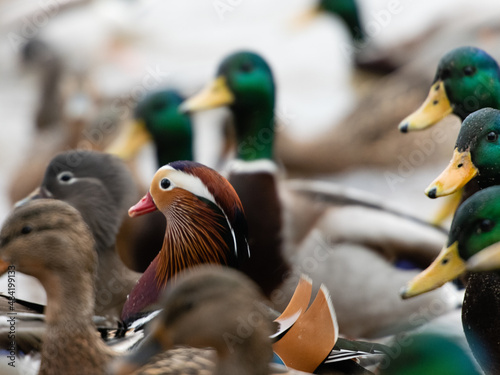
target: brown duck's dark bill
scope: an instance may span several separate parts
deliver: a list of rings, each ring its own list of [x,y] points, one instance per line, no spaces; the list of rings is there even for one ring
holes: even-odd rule
[[[106,151],[119,157],[125,160],[130,160],[136,157],[142,148],[147,144],[152,141],[152,137],[143,120],[136,120],[129,123],[125,131]]]
[[[181,104],[180,110],[184,112],[197,111],[205,110],[229,105],[234,102],[234,97],[226,82],[226,77],[220,76],[210,83],[197,94],[196,94]]]
[[[458,253],[458,242],[455,242],[447,248],[443,248],[438,256],[429,267],[419,274],[406,285],[401,292],[401,297],[404,299],[410,298],[436,289],[459,276],[466,271],[466,264],[460,257]]]
[[[472,272],[491,271],[495,271],[500,269],[500,242],[491,245],[485,248],[473,256],[467,261],[466,266],[467,270]]]
[[[134,217],[143,215],[154,211],[158,209],[157,208],[149,191],[148,191],[144,197],[135,205],[129,209],[128,213],[130,217]]]
[[[398,127],[400,131],[404,133],[417,130],[422,130],[435,124],[454,111],[448,99],[444,86],[444,84],[440,79],[434,84],[432,85],[427,98],[424,102],[418,109],[403,120]]]
[[[471,159],[471,155],[469,151],[462,151],[460,152],[455,148],[452,159],[445,170],[429,185],[425,191],[425,194],[431,198],[435,198],[452,194],[460,190],[464,186],[473,178],[478,174],[478,170],[474,165]]]

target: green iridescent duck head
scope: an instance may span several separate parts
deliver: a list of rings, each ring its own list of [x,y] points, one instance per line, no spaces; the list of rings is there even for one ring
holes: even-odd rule
[[[308,24],[317,17],[322,14],[329,14],[340,18],[345,24],[354,42],[363,42],[366,36],[360,20],[359,12],[356,0],[319,0],[315,5],[295,18],[294,23],[299,27]]]
[[[494,58],[481,49],[473,47],[460,47],[449,52],[440,60],[435,77],[428,96],[420,108],[403,120],[399,125],[400,132],[405,132],[424,129],[435,124],[451,113],[457,114],[463,121],[472,112],[485,107],[500,108],[500,69]]]
[[[461,127],[457,140],[452,159],[447,167],[429,186],[425,192],[429,197],[434,198],[451,194],[457,191],[474,178],[475,178],[481,188],[499,184],[500,168],[500,143],[499,139],[500,131],[500,111],[492,108],[484,108],[473,113],[466,118]]]
[[[358,7],[355,0],[320,0],[317,7],[319,12],[326,12],[340,17],[345,23],[352,37],[355,42],[360,42],[365,39],[365,35],[361,25]]]
[[[161,90],[147,95],[139,102],[134,110],[134,120],[121,142],[113,147],[110,151],[126,159],[134,158],[145,144],[151,141],[155,143],[158,161],[158,165],[165,165],[172,161],[193,159],[193,133],[191,120],[189,115],[179,111],[179,106],[184,99],[176,90]]]
[[[222,61],[216,73],[216,79],[201,91],[182,104],[182,110],[187,111],[199,111],[224,106],[228,106],[232,113],[238,141],[238,158],[245,160],[268,159],[272,158],[272,149],[274,137],[274,121],[275,87],[272,71],[266,61],[259,54],[245,51],[231,54]]]
[[[476,193],[463,203],[456,212],[451,225],[447,244],[432,264],[425,270],[414,278],[406,287],[402,293],[403,298],[409,298],[435,289],[456,278],[467,270],[479,271],[500,268],[500,219],[500,186],[492,186]]]
[[[478,375],[481,373],[476,368],[472,360],[465,350],[454,338],[434,333],[413,333],[408,336],[408,344],[403,347],[398,343],[393,345],[395,350],[401,353],[390,361],[387,366],[382,368],[379,375],[406,375],[437,374],[472,375]]]

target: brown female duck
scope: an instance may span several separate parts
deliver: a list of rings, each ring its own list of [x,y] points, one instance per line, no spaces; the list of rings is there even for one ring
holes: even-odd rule
[[[41,283],[47,294],[47,306],[45,310],[46,333],[41,353],[42,360],[39,374],[103,374],[106,363],[111,359],[111,353],[100,339],[92,322],[94,311],[94,283],[97,261],[94,249],[94,239],[89,229],[76,209],[65,203],[57,200],[36,200],[16,209],[6,221],[0,233],[0,256],[6,262],[14,266],[17,271],[36,277]]]

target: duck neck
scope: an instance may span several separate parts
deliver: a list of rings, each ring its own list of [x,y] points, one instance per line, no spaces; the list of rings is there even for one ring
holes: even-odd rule
[[[254,105],[250,107],[241,107],[235,106],[231,108],[234,118],[238,142],[237,151],[238,158],[245,161],[252,161],[260,159],[273,159],[274,127],[274,95],[264,100],[260,101],[258,105]]]
[[[140,274],[130,270],[122,262],[115,250],[115,246],[112,246],[105,251],[101,251],[99,255],[96,279],[95,302],[95,314],[106,317],[110,320],[116,320],[120,315],[123,306],[127,298],[128,293],[132,290],[140,276]]]
[[[88,373],[99,374],[104,373],[106,364],[110,358],[111,354],[100,339],[92,322],[92,318],[94,310],[94,279],[92,274],[80,275],[74,273],[60,277],[54,274],[39,278],[47,293],[47,306],[45,311],[47,330],[41,354],[42,360],[39,374],[72,373]],[[68,283],[66,279],[71,279],[73,283]]]

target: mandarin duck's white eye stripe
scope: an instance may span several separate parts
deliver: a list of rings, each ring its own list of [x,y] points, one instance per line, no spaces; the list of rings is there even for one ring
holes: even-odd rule
[[[219,206],[215,199],[201,179],[195,176],[175,169],[168,165],[167,165],[160,168],[157,173],[161,171],[168,171],[168,178],[171,182],[171,184],[179,188],[185,189],[193,194],[206,199]]]

